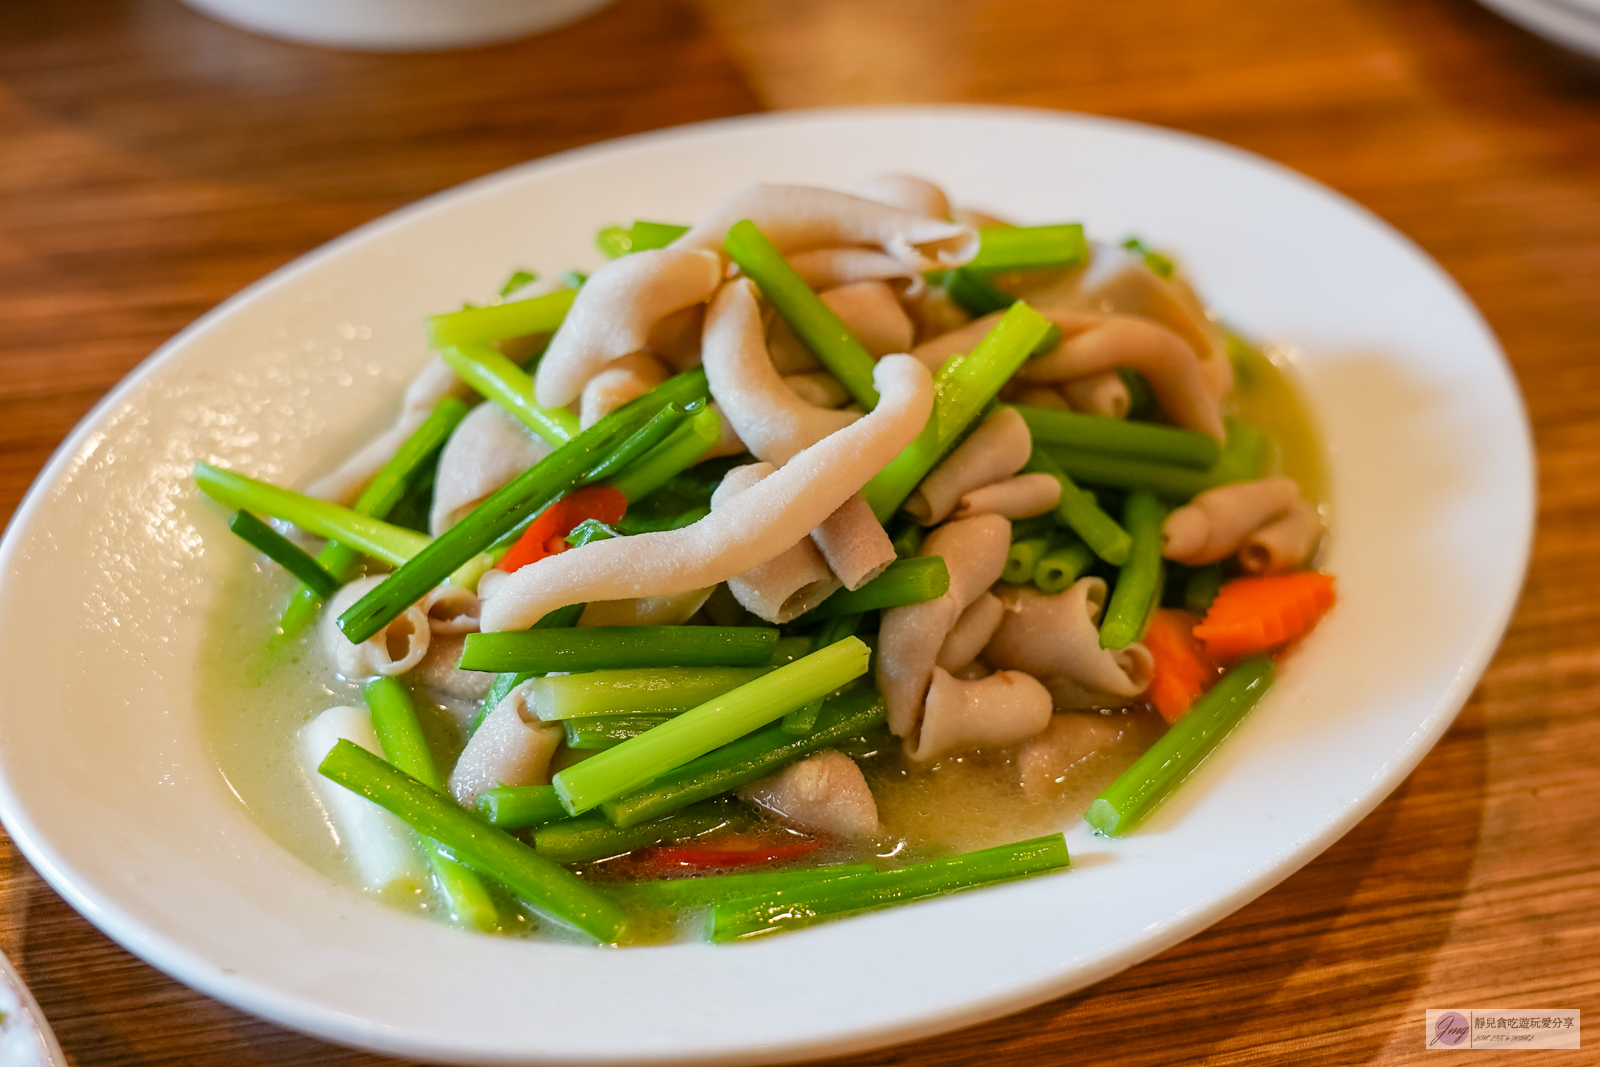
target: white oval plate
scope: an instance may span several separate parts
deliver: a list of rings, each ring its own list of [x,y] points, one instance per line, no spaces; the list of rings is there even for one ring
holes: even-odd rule
[[[1487,663],[1516,600],[1529,546],[1535,497],[1529,433],[1514,381],[1492,334],[1453,282],[1415,246],[1361,208],[1288,170],[1223,145],[1149,127],[1050,112],[981,108],[904,108],[763,115],[647,134],[534,162],[442,194],[358,230],[261,281],[183,331],[112,392],[68,439],[21,506],[1,551],[0,664],[8,681],[0,723],[0,814],[26,856],[67,900],[130,951],[201,991],[290,1027],[368,1049],[450,1063],[764,1063],[847,1052],[978,1022],[1084,987],[1199,931],[1279,882],[1339,837],[1391,791],[1445,730]],[[381,424],[424,353],[419,317],[491,294],[514,265],[553,270],[596,264],[595,228],[628,219],[692,220],[721,195],[758,179],[845,185],[883,171],[912,171],[940,181],[957,201],[1029,221],[1082,220],[1103,239],[1137,233],[1184,258],[1209,303],[1253,337],[1293,346],[1327,444],[1337,528],[1326,563],[1339,577],[1340,605],[1288,663],[1270,697],[1137,834],[1114,842],[1065,827],[1079,869],[731,947],[689,945],[617,951],[473,936],[389,910],[312,872],[252,823],[209,757],[193,693],[214,575],[241,547],[189,482],[192,460],[205,457],[295,485]]]

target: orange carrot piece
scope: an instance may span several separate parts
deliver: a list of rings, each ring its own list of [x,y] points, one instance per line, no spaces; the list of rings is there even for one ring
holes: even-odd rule
[[[1192,631],[1199,620],[1189,612],[1164,608],[1155,611],[1142,642],[1154,659],[1154,673],[1146,696],[1169,724],[1187,712],[1193,703],[1213,685],[1220,675]]]
[[[627,501],[622,492],[607,486],[591,486],[574,492],[548,506],[528,527],[499,563],[499,568],[509,573],[545,557],[566,550],[565,538],[580,523],[591,518],[610,524],[619,521],[626,511]]]
[[[1335,601],[1334,577],[1317,571],[1303,571],[1284,575],[1237,578],[1223,585],[1202,622],[1192,631],[1215,662],[1226,663],[1254,653],[1276,649],[1307,634]]]

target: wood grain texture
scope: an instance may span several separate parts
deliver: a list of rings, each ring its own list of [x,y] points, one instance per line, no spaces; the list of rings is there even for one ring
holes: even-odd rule
[[[542,38],[498,48],[431,56],[359,56],[270,42],[214,24],[167,0],[11,0],[0,7],[0,506],[8,515],[51,450],[102,393],[168,336],[250,281],[351,227],[425,194],[528,158],[634,131],[759,109],[899,101],[997,101],[1103,113],[1193,130],[1276,158],[1354,197],[1411,236],[1458,278],[1505,342],[1535,422],[1542,489],[1539,537],[1524,599],[1502,648],[1457,725],[1396,793],[1323,856],[1215,928],[1093,988],[976,1029],[834,1062],[851,1065],[1397,1063],[1421,1061],[1420,1022],[1424,1006],[1558,1006],[1600,1011],[1600,570],[1593,537],[1600,511],[1600,75],[1464,0],[1054,0],[623,0],[594,18]],[[391,1063],[294,1035],[198,996],[121,951],[60,900],[5,842],[0,944],[28,978],[78,1067]],[[1540,1065],[1592,1062],[1592,1053],[1543,1052]]]

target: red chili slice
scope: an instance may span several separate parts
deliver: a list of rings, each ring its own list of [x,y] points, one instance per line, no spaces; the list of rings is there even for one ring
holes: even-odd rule
[[[821,841],[797,839],[791,842],[776,842],[769,837],[753,835],[732,835],[701,843],[697,842],[657,847],[651,851],[651,860],[658,865],[699,868],[715,868],[756,865],[785,861],[808,855],[821,847]]]
[[[528,527],[499,563],[499,568],[509,573],[545,557],[568,549],[565,539],[578,524],[592,518],[610,524],[618,522],[626,512],[627,501],[621,492],[608,486],[591,486],[579,490],[551,504]]]

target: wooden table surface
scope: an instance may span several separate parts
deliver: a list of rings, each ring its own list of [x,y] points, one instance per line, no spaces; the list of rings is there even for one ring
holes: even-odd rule
[[[1195,131],[1275,158],[1357,199],[1410,235],[1460,280],[1500,336],[1521,381],[1537,435],[1542,493],[1539,534],[1525,596],[1499,654],[1453,729],[1395,794],[1319,859],[1211,930],[1090,989],[988,1025],[840,1061],[852,1064],[1081,1064],[1401,1063],[1419,1059],[1425,1006],[1600,1007],[1600,564],[1591,530],[1600,516],[1600,73],[1462,0],[633,0],[548,36],[494,49],[425,56],[363,56],[271,42],[213,23],[170,0],[0,0],[0,509],[8,514],[57,443],[107,389],[171,334],[247,283],[342,232],[418,197],[520,161],[634,131],[758,110],[904,101],[986,101],[1098,112]],[[51,891],[7,842],[0,854],[0,943],[30,983],[78,1067],[390,1063],[285,1031],[196,995],[113,945]],[[1585,1052],[1545,1052],[1539,1065],[1588,1062]]]

